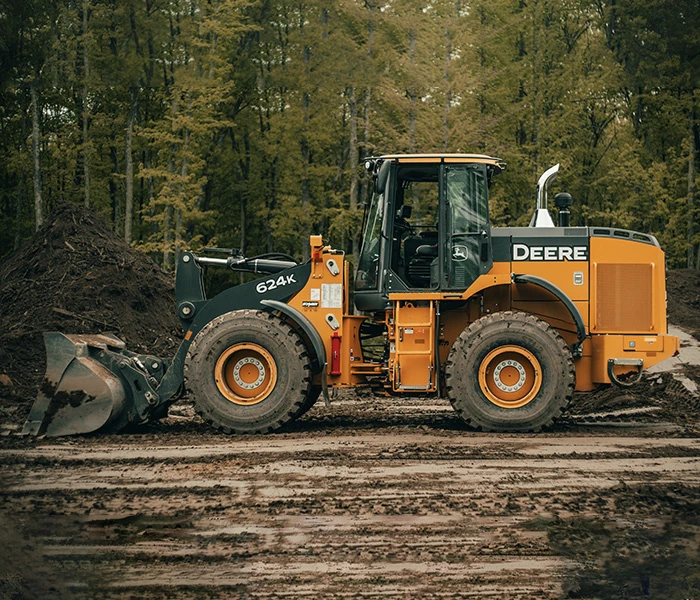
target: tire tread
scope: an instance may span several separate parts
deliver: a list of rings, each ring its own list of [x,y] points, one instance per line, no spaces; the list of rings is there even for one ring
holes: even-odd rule
[[[203,406],[201,401],[197,401],[197,392],[193,391],[195,410],[203,420],[217,430],[227,434],[248,434],[269,433],[277,431],[301,415],[309,394],[311,383],[310,364],[305,343],[292,327],[273,314],[265,311],[250,309],[244,309],[224,314],[207,323],[192,341],[184,365],[184,379],[186,388],[191,389],[193,373],[193,364],[201,350],[202,344],[224,324],[229,325],[233,319],[248,323],[253,322],[259,324],[266,334],[282,343],[287,338],[292,338],[292,346],[296,355],[289,358],[303,362],[302,368],[306,373],[301,386],[295,397],[288,399],[289,408],[271,423],[248,424],[238,427],[232,424],[224,422],[214,409]]]
[[[454,371],[456,367],[456,358],[458,353],[468,356],[473,350],[477,343],[483,338],[484,330],[489,328],[493,323],[506,322],[508,329],[521,327],[525,324],[533,326],[549,337],[556,345],[560,365],[567,374],[566,389],[557,396],[555,405],[551,407],[550,414],[546,421],[534,427],[522,430],[536,432],[550,426],[563,414],[572,398],[575,385],[575,370],[573,356],[561,335],[551,325],[529,313],[513,311],[501,311],[481,318],[471,324],[463,331],[453,345],[445,364],[445,378],[447,395],[453,407],[462,420],[467,424],[478,427],[484,431],[501,431],[500,428],[486,424],[467,412],[464,406],[455,395],[454,386],[450,384],[450,380],[454,378]]]

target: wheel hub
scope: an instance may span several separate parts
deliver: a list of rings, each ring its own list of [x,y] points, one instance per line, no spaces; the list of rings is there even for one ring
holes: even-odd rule
[[[494,370],[493,375],[495,385],[504,392],[509,393],[518,391],[526,384],[526,374],[525,369],[521,363],[515,360],[509,359],[500,362]]]
[[[246,390],[251,390],[259,387],[264,381],[266,374],[265,369],[261,361],[253,357],[246,357],[237,362],[233,370],[233,375],[235,383],[242,388]]]
[[[542,371],[539,361],[531,351],[519,346],[509,345],[495,348],[486,355],[481,362],[479,370],[479,385],[481,391],[488,401],[502,408],[512,409],[523,407],[534,399],[540,390],[542,383]]]
[[[277,380],[277,370],[274,358],[265,348],[256,344],[246,343],[235,344],[224,351],[219,357],[215,366],[214,377],[217,388],[224,397],[235,404],[244,405],[252,405],[260,402],[267,398],[274,388]]]

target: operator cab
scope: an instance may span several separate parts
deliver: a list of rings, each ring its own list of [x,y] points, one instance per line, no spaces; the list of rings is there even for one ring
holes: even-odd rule
[[[493,177],[505,168],[505,164],[498,159],[480,155],[451,155],[395,155],[367,159],[365,166],[374,178],[374,191],[366,215],[363,241],[355,284],[355,303],[358,309],[365,311],[383,310],[390,306],[388,296],[389,292],[418,291],[428,292],[463,291],[480,275],[489,271],[492,265],[491,240],[488,210],[488,188]]]

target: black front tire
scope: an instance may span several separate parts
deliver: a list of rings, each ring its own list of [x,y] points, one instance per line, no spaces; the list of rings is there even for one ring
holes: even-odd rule
[[[310,361],[304,341],[292,328],[277,317],[263,311],[249,310],[238,310],[220,316],[208,323],[195,337],[189,349],[184,366],[185,384],[192,394],[197,411],[204,420],[225,433],[264,433],[276,431],[297,417],[308,403],[311,386]],[[253,377],[243,380],[244,369],[259,373],[257,380]],[[231,356],[232,364],[225,364],[226,356]]]

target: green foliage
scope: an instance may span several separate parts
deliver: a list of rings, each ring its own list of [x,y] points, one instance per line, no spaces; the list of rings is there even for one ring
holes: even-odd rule
[[[133,243],[161,258],[167,267],[181,249],[212,243],[242,248],[248,255],[276,250],[306,257],[309,233],[320,233],[337,246],[355,254],[367,185],[356,166],[363,156],[392,152],[483,152],[503,158],[509,167],[491,189],[491,214],[495,225],[526,225],[532,213],[535,183],[541,171],[560,161],[563,173],[553,192],[565,189],[574,196],[574,224],[619,226],[657,234],[673,266],[683,266],[700,256],[700,217],[693,179],[700,141],[697,109],[700,73],[700,9],[695,1],[631,0],[475,0],[397,1],[343,0],[339,2],[272,0],[1,0],[0,27],[0,256],[33,232],[34,211],[31,85],[38,94],[42,201],[46,210],[61,201],[87,202],[111,220],[117,233],[126,233],[129,202],[133,202]]]

